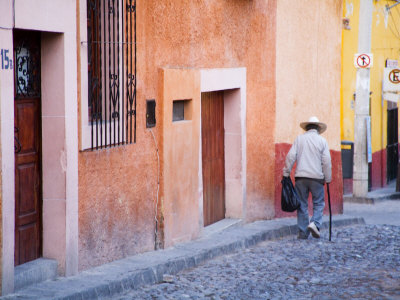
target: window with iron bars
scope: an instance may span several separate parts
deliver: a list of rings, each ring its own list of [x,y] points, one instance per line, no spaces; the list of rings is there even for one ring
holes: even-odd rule
[[[87,31],[88,75],[88,120],[91,132],[91,149],[94,150],[136,142],[136,0],[87,0]]]

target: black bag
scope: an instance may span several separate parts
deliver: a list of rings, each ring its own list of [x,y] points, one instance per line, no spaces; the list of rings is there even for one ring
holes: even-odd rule
[[[282,185],[281,200],[281,209],[286,212],[292,212],[296,210],[300,207],[300,202],[299,197],[296,192],[293,185],[290,177],[283,177],[282,182],[281,180]]]

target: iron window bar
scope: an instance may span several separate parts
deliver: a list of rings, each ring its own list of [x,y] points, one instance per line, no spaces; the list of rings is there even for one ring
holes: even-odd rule
[[[88,44],[88,96],[89,123],[91,127],[91,149],[94,150],[127,144],[136,143],[136,0],[87,0],[88,37],[87,42],[81,42]]]

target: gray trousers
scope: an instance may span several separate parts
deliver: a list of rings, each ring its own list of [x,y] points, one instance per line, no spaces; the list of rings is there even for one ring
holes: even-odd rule
[[[325,205],[324,198],[324,185],[318,181],[306,178],[300,178],[295,180],[295,189],[299,196],[301,204],[299,209],[297,211],[297,221],[299,230],[299,234],[307,237],[309,234],[307,227],[310,222],[314,222],[318,228],[321,228],[322,222],[323,210]],[[311,192],[313,204],[313,216],[309,222],[308,205],[308,197],[310,192]]]

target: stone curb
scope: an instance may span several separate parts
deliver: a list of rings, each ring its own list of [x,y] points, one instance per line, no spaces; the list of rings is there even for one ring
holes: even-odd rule
[[[343,197],[343,201],[347,203],[369,204],[373,204],[389,200],[400,200],[400,192],[384,195],[371,197],[356,197],[344,195]]]
[[[146,285],[151,285],[163,281],[163,275],[174,275],[183,270],[195,267],[210,259],[239,250],[248,248],[264,241],[277,239],[290,236],[297,235],[297,225],[292,224],[296,221],[292,219],[282,219],[266,226],[268,221],[259,221],[223,231],[208,237],[204,237],[169,249],[144,253],[106,264],[83,272],[78,275],[66,278],[61,278],[28,287],[8,296],[0,297],[0,299],[59,299],[72,300],[101,299]],[[334,216],[332,227],[339,227],[362,224],[366,224],[363,218],[340,216]],[[321,226],[325,229],[329,227],[329,223],[325,220]]]

